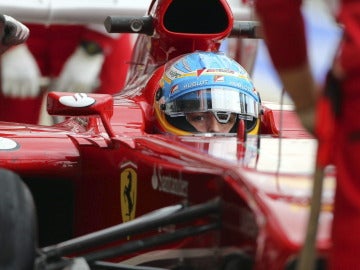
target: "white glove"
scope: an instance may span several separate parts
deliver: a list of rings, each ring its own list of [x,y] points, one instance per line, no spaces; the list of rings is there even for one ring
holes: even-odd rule
[[[98,53],[93,55],[89,55],[81,46],[80,45],[70,57],[65,64],[55,84],[55,89],[53,89],[57,91],[72,92],[78,92],[89,93],[99,86],[99,75],[105,58],[103,53]]]
[[[4,53],[1,57],[1,67],[2,91],[5,96],[16,98],[21,98],[34,97],[38,95],[40,91],[40,78],[41,74],[39,68],[35,59],[25,44],[20,44],[10,49]]]
[[[12,17],[7,15],[0,14],[0,37],[1,41],[0,48],[0,54],[4,53],[7,50],[12,46],[24,43],[27,39],[29,36],[29,29],[24,25],[23,24]]]

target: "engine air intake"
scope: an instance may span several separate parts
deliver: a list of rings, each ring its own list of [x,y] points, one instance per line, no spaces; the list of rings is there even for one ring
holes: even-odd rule
[[[173,0],[165,14],[163,24],[168,31],[182,33],[211,34],[223,32],[227,28],[229,23],[227,14],[223,5],[219,0]]]

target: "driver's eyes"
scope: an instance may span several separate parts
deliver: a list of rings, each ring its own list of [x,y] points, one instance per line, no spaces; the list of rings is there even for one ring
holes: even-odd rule
[[[201,122],[205,120],[205,119],[204,115],[187,115],[187,117],[188,121],[193,122]]]
[[[217,113],[217,117],[221,120],[224,121],[228,121],[229,119],[229,114],[227,113]]]

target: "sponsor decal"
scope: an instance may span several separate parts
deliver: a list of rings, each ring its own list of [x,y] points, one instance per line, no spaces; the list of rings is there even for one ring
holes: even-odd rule
[[[15,141],[11,139],[0,137],[0,151],[5,150],[3,151],[15,150],[19,148],[19,144]]]
[[[184,84],[183,89],[193,88],[194,87],[203,86],[208,84],[208,80],[200,80],[202,81],[197,81]]]
[[[178,90],[178,85],[176,85],[172,87],[170,93],[171,91],[171,95],[172,94]]]
[[[202,70],[197,70],[196,72],[198,77],[202,75],[206,70],[207,69],[200,69]]]
[[[120,199],[122,219],[124,223],[125,222],[135,219],[136,206],[137,198],[137,166],[130,162],[126,163],[122,164],[121,168],[120,181]]]
[[[222,73],[225,75],[233,75],[237,73],[237,72],[234,71],[229,69],[213,68],[209,68],[211,69],[207,69],[207,73],[213,73],[217,74]]]
[[[247,82],[234,82],[230,81],[229,84],[229,85],[240,89],[249,93],[253,93],[253,88],[254,88],[252,84]]]
[[[185,73],[183,72],[182,72],[174,67],[171,67],[166,73],[167,77],[171,78],[169,79],[172,80],[180,77]]]
[[[225,78],[224,76],[220,75],[215,75],[214,78],[214,82],[224,82]]]
[[[162,192],[168,193],[183,197],[187,197],[188,195],[188,181],[182,179],[181,171],[180,173],[179,171],[178,176],[174,176],[169,174],[164,173],[161,168],[154,167],[152,178],[152,186],[154,190],[158,190]]]
[[[69,107],[73,107],[77,108],[90,106],[91,105],[95,103],[95,99],[91,97],[87,96],[87,94],[83,93],[77,93],[74,95],[70,96],[63,96],[59,98],[59,102],[64,105]]]

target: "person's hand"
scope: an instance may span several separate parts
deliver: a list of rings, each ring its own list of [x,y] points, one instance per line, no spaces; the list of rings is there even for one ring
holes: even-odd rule
[[[311,134],[314,135],[316,118],[316,106],[312,106],[314,107],[309,107],[305,109],[299,110],[297,110],[297,114],[299,118],[301,123],[306,130]]]
[[[21,98],[34,97],[39,95],[40,89],[40,78],[41,74],[39,68],[35,59],[25,44],[20,44],[10,49],[3,54],[1,58],[1,68],[2,92],[4,96],[16,98]]]
[[[23,24],[12,17],[7,15],[0,14],[0,54],[2,54],[12,46],[24,43],[27,39],[29,36],[29,29]]]
[[[82,46],[78,46],[78,47],[75,51],[70,57],[65,64],[61,72],[59,77],[55,83],[55,89],[53,89],[57,91],[72,92],[80,92],[89,93],[94,91],[94,89],[98,87],[99,83],[99,75],[105,58],[103,53],[89,54]]]

